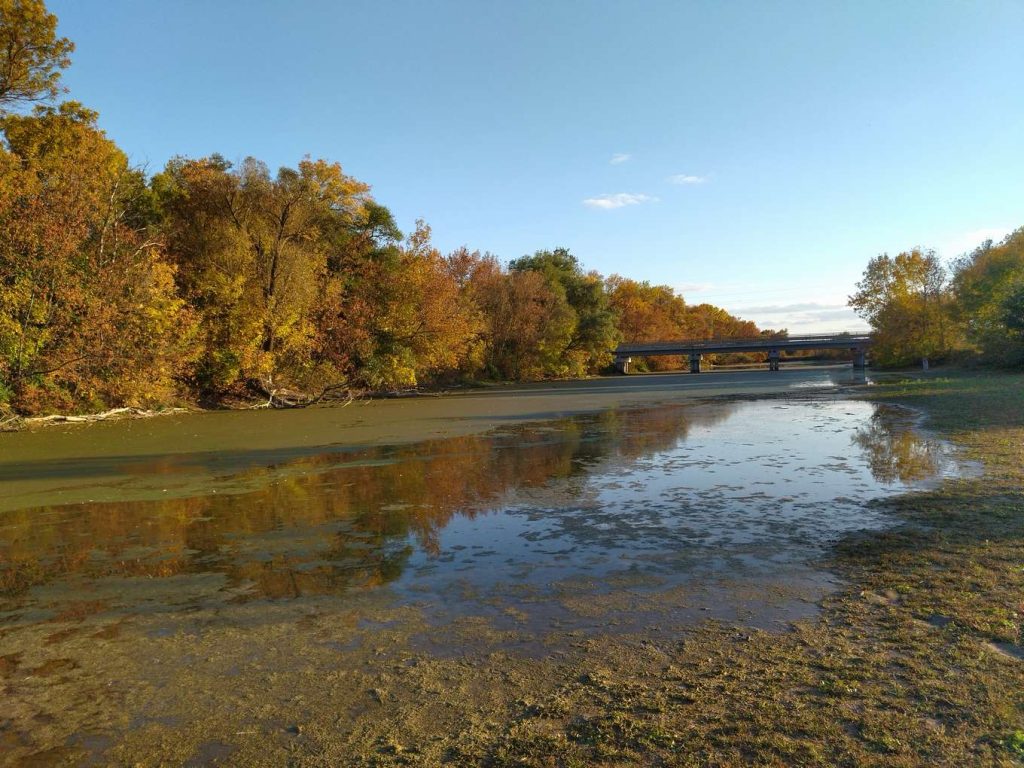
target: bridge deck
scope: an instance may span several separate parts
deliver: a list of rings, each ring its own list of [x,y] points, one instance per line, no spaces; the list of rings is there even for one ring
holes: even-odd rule
[[[703,339],[695,339],[659,342],[621,344],[615,351],[617,357],[640,357],[658,355],[682,355],[742,352],[831,349],[863,350],[871,345],[871,335],[863,333],[843,333],[838,334],[800,335],[773,338],[768,337]]]

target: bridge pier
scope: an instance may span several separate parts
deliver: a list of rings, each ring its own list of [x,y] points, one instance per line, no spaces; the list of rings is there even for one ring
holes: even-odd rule
[[[780,371],[782,353],[806,350],[851,350],[854,368],[862,371],[866,366],[866,355],[873,342],[871,334],[843,332],[794,336],[775,334],[769,336],[692,339],[621,344],[613,351],[616,368],[624,373],[628,372],[632,357],[648,357],[661,355],[689,357],[691,373],[701,373],[704,355],[738,353],[750,353],[767,354],[769,371]]]

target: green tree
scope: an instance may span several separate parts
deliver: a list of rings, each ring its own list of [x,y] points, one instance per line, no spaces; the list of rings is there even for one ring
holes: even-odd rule
[[[1019,340],[1024,340],[1024,281],[1022,281],[1006,296],[1002,303],[1003,313],[1003,321],[1010,332]]]
[[[584,272],[577,259],[567,249],[558,248],[553,251],[540,251],[510,262],[511,272],[534,272],[543,276],[552,290],[563,296],[574,316],[573,328],[563,352],[568,370],[571,374],[576,375],[593,372],[611,363],[613,351],[620,339],[615,316],[601,276],[595,272]]]
[[[965,328],[968,340],[980,350],[983,358],[997,364],[1012,365],[1024,364],[1024,339],[1022,335],[1022,307],[1024,298],[1024,228],[1020,228],[997,245],[988,240],[955,265],[953,283],[957,313]]]
[[[0,0],[0,115],[19,104],[54,99],[61,91],[59,82],[62,70],[70,64],[70,54],[75,48],[69,39],[56,36],[57,18],[48,12],[42,0]]]

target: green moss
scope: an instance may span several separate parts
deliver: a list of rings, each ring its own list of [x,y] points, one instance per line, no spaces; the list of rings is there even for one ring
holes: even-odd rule
[[[1024,758],[1024,731],[1017,730],[1007,737],[1005,744],[1009,751],[1019,757]]]

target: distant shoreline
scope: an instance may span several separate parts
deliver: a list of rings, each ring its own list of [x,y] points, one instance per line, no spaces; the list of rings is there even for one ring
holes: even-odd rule
[[[482,381],[466,384],[431,387],[421,387],[397,391],[361,392],[347,398],[339,397],[308,405],[284,406],[267,406],[262,398],[229,397],[207,406],[197,402],[171,404],[149,408],[129,406],[84,413],[62,413],[28,416],[13,414],[0,417],[0,434],[40,429],[53,426],[82,425],[97,423],[152,418],[187,413],[263,410],[298,410],[309,407],[339,407],[350,403],[404,398],[437,397],[504,391],[511,388],[554,386],[624,378],[620,373],[582,377],[559,378],[525,381]],[[715,366],[701,374],[758,371],[765,370],[765,363],[737,363]],[[789,368],[832,368],[843,363],[795,360],[785,361]],[[631,372],[628,377],[647,377],[689,375],[686,371],[673,371]]]

